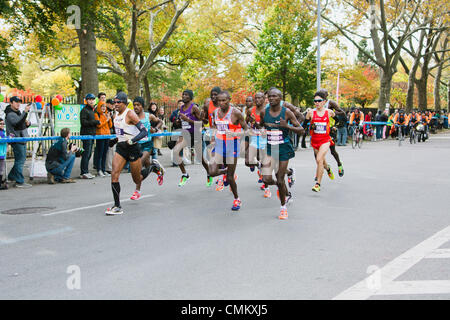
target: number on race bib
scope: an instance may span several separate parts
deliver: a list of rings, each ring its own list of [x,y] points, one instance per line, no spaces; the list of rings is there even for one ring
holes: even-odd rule
[[[282,144],[283,142],[283,135],[281,130],[269,130],[271,131],[267,131],[267,142],[271,145],[275,145]]]

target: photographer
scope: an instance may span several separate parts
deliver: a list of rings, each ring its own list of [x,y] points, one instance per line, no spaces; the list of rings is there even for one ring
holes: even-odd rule
[[[31,123],[27,119],[31,104],[28,104],[25,108],[24,112],[19,111],[22,100],[17,96],[13,96],[10,100],[11,104],[6,107],[5,112],[6,131],[8,136],[15,137],[29,137],[28,128]],[[23,169],[26,159],[26,142],[16,142],[11,144],[14,155],[14,165],[8,175],[8,180],[16,182],[16,187],[23,188],[28,188],[32,186],[24,182]]]
[[[49,184],[54,184],[55,182],[66,183],[72,183],[76,182],[72,179],[70,179],[71,173],[74,163],[76,155],[73,153],[83,151],[75,145],[70,144],[68,147],[68,141],[70,138],[70,128],[63,128],[60,133],[62,138],[52,145],[47,155],[45,166],[48,173],[47,176]]]

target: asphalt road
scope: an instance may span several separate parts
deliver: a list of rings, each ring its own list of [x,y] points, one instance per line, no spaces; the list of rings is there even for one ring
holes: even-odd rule
[[[337,176],[337,167],[330,155],[326,156],[336,175],[334,182],[324,176],[321,193],[312,193],[315,165],[311,148],[299,150],[291,163],[297,170],[297,181],[293,188],[294,202],[288,207],[289,221],[277,220],[280,205],[273,187],[271,199],[265,199],[256,182],[257,175],[241,164],[238,168],[238,188],[243,207],[237,214],[231,211],[233,196],[227,189],[221,192],[206,188],[203,168],[198,165],[187,167],[192,179],[182,188],[177,187],[180,175],[179,168],[168,168],[163,186],[158,186],[154,174],[145,181],[141,201],[123,201],[124,215],[109,217],[103,211],[113,203],[109,179],[79,180],[76,184],[60,185],[39,184],[30,189],[12,189],[0,192],[0,211],[33,207],[46,207],[40,211],[31,208],[29,214],[0,215],[0,299],[424,299],[450,299],[450,168],[450,133],[434,135],[428,142],[412,145],[406,143],[399,147],[396,141],[366,143],[361,150],[353,150],[350,146],[338,148],[345,170],[344,178]],[[128,199],[134,189],[129,173],[121,175],[122,199]]]

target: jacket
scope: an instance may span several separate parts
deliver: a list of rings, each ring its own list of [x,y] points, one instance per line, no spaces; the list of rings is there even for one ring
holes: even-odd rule
[[[82,135],[95,135],[96,133],[97,125],[101,122],[95,119],[95,114],[94,109],[92,109],[89,105],[85,105],[82,109],[80,113],[80,122],[81,126],[80,133]]]
[[[5,114],[6,134],[13,137],[29,137],[28,131],[27,129],[26,120],[28,113],[19,111],[14,111],[10,105],[8,105],[5,110]],[[25,144],[25,142],[21,142],[21,144]]]
[[[50,147],[49,151],[48,151],[46,159],[45,164],[47,171],[49,171],[58,167],[69,158],[72,154],[72,152],[68,150],[67,140],[65,139],[60,139]]]
[[[7,144],[6,143],[2,144],[0,142],[0,160],[6,159],[7,148]],[[6,135],[4,130],[0,129],[0,138],[6,138]]]
[[[110,130],[112,126],[112,120],[107,120],[107,118],[105,114],[101,111],[101,105],[99,105],[96,109],[95,115],[95,119],[99,121],[101,123],[97,125],[96,134],[97,135],[109,135],[111,131]]]

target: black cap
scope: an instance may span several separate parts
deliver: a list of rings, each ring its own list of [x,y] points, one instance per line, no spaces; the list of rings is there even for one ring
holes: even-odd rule
[[[10,98],[10,102],[20,102],[21,104],[22,100],[21,98],[17,96],[14,96]]]
[[[143,98],[141,97],[136,97],[133,102],[134,103],[136,102],[142,105],[143,108],[145,104],[145,103]]]
[[[192,90],[188,89],[187,89],[183,91],[183,93],[187,93],[192,101],[193,97],[194,99],[194,94]]]
[[[126,104],[128,103],[128,98],[126,93],[124,92],[118,92],[115,97],[115,98],[113,99],[118,100]]]

